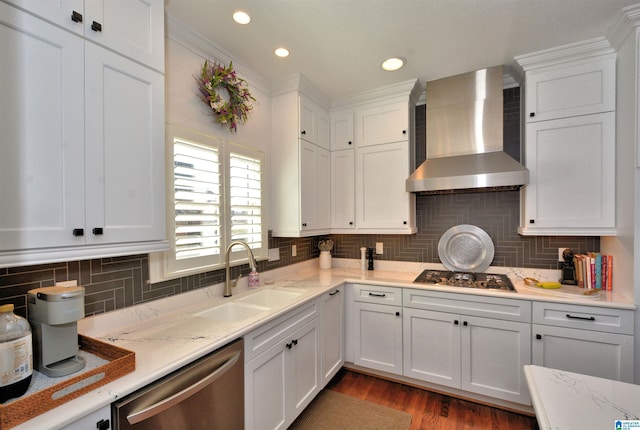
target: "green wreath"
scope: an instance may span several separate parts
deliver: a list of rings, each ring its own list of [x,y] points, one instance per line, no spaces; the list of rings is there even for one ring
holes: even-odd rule
[[[247,82],[243,79],[238,77],[236,72],[232,69],[232,62],[230,62],[228,67],[215,63],[210,63],[207,59],[202,67],[200,76],[196,78],[200,92],[200,98],[209,106],[216,116],[215,121],[222,124],[228,125],[230,131],[237,131],[237,123],[246,123],[249,112],[253,109],[252,102],[256,100],[249,91]],[[226,91],[228,95],[228,101],[220,95],[220,91]]]

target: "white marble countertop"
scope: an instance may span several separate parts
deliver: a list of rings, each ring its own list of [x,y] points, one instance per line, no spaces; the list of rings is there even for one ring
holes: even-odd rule
[[[81,334],[106,341],[136,352],[136,367],[135,371],[18,426],[15,430],[38,429],[59,429],[109,404],[207,354],[269,321],[345,282],[364,281],[375,284],[401,287],[424,288],[463,294],[486,295],[531,300],[561,302],[584,305],[635,309],[633,302],[612,292],[603,292],[596,296],[582,296],[580,288],[563,286],[561,290],[547,290],[526,286],[522,280],[527,276],[543,281],[554,281],[558,279],[560,271],[490,267],[486,272],[508,274],[518,292],[500,292],[441,286],[429,286],[411,283],[424,269],[444,269],[441,264],[376,261],[376,270],[360,272],[358,260],[333,259],[334,269],[318,270],[318,258],[261,274],[261,288],[294,287],[305,292],[291,302],[254,317],[235,323],[221,323],[197,316],[198,312],[252,293],[246,285],[246,278],[241,279],[231,298],[222,298],[223,285],[219,284],[80,320],[78,326]]]
[[[617,429],[615,422],[619,420],[637,421],[635,428],[640,428],[640,385],[636,385],[617,381],[532,365],[526,365],[525,373],[538,423],[540,430],[596,430]],[[619,428],[630,428],[622,426]]]

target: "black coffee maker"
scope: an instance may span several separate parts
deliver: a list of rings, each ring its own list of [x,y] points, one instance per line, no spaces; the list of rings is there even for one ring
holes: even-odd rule
[[[563,252],[562,256],[564,260],[562,264],[562,273],[561,284],[572,285],[577,285],[576,274],[576,270],[574,264],[574,252],[570,248],[566,248]]]

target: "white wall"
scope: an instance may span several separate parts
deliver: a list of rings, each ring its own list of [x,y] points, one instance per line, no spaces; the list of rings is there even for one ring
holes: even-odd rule
[[[634,300],[635,304],[640,304],[640,271],[633,268],[640,267],[640,257],[636,251],[640,249],[640,240],[634,232],[640,231],[640,219],[635,215],[640,213],[640,171],[636,166],[636,147],[638,140],[637,128],[639,112],[638,96],[638,64],[640,56],[637,32],[634,24],[625,18],[626,12],[621,12],[611,31],[609,38],[617,52],[616,137],[616,237],[602,237],[601,242],[601,251],[614,255],[614,287]],[[637,384],[640,380],[640,309],[635,310],[635,380]]]
[[[271,123],[270,90],[265,79],[251,70],[216,46],[213,41],[202,40],[196,35],[170,21],[167,25],[165,44],[165,89],[166,122],[261,150],[266,154],[266,172],[270,171],[269,149],[271,145]],[[227,65],[231,61],[239,76],[247,81],[251,93],[256,101],[246,124],[238,124],[237,132],[230,132],[227,126],[215,122],[210,109],[199,97],[196,82],[194,76],[198,76],[205,59]],[[270,190],[268,174],[265,190]],[[265,200],[269,201],[268,194]]]

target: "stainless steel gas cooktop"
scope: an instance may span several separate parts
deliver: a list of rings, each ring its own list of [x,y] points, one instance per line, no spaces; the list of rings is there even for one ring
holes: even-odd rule
[[[424,270],[413,282],[418,283],[438,285],[445,285],[469,288],[475,288],[488,290],[509,291],[514,292],[516,291],[508,277],[502,274],[479,273],[469,272],[458,272],[439,270]]]

